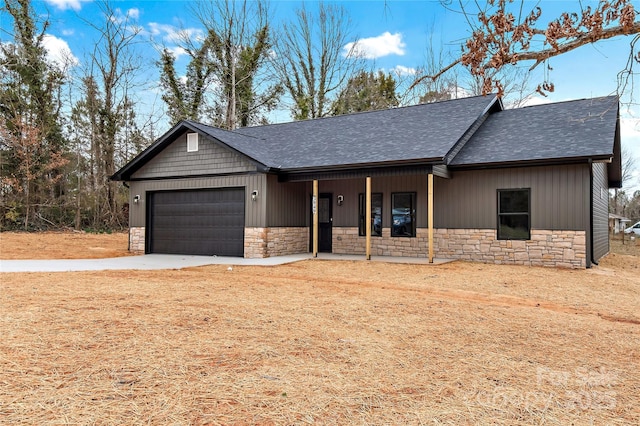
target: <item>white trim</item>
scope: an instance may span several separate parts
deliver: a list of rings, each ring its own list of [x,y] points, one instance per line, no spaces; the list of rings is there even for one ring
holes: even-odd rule
[[[187,152],[197,152],[199,147],[198,148],[199,137],[198,133],[187,133]]]

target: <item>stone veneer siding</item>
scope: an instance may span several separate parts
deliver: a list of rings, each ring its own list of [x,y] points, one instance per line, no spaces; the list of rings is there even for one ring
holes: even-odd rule
[[[586,237],[584,231],[561,231],[531,230],[531,240],[497,240],[495,229],[434,229],[434,253],[437,258],[456,259],[501,264],[513,264],[575,268],[586,268]],[[418,228],[416,238],[390,237],[390,228],[382,229],[382,237],[372,237],[371,255],[407,257],[428,257],[428,229]],[[342,254],[365,254],[365,237],[359,236],[357,228],[333,227],[333,253]]]
[[[141,253],[141,254],[145,253],[145,227],[131,227],[129,231],[129,251],[136,253]]]
[[[490,229],[439,229],[435,231],[436,252],[438,257],[477,261],[488,263],[507,264],[515,264],[572,268],[586,268],[586,236],[585,231],[565,231],[531,230],[531,240],[496,240],[496,230]]]
[[[309,250],[309,228],[305,227],[273,227],[269,228],[253,227],[246,227],[244,238],[244,258],[262,258],[301,253],[307,253]]]

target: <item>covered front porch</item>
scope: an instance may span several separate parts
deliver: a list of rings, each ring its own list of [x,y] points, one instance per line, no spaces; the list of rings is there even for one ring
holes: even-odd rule
[[[290,185],[294,182],[304,182],[308,206],[309,251],[313,257],[326,253],[355,256],[369,260],[374,256],[425,259],[429,263],[433,263],[436,256],[434,209],[434,192],[438,179],[450,178],[445,170],[430,166],[423,166],[418,169],[375,170],[355,176],[353,171],[342,176],[338,173],[310,176],[288,176],[284,182],[280,181],[278,185]]]

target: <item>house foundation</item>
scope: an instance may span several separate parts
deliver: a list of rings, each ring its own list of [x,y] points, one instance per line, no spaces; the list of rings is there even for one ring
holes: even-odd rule
[[[567,231],[531,230],[531,238],[527,240],[497,240],[495,229],[434,229],[434,255],[439,258],[455,259],[487,263],[572,268],[586,268],[586,235],[584,231]],[[263,258],[309,252],[309,227],[246,227],[244,235],[244,258]],[[398,237],[391,237],[389,228],[383,228],[381,237],[371,237],[371,255],[376,256],[411,257],[426,258],[428,254],[428,230],[424,228],[417,228],[415,237],[410,238]],[[332,252],[336,254],[346,254],[365,255],[366,249],[365,236],[358,236],[358,227],[332,227]],[[145,253],[145,227],[131,227],[129,231],[130,252],[141,254]]]
[[[434,229],[434,249],[436,257],[499,264],[511,264],[573,268],[586,268],[586,237],[584,231],[565,231],[531,230],[531,240],[497,240],[495,229]],[[417,229],[415,238],[390,237],[390,228],[382,229],[382,237],[371,237],[371,255],[402,257],[428,257],[428,229]],[[333,252],[337,254],[365,254],[365,236],[358,236],[358,227],[333,227]]]
[[[495,229],[437,229],[435,237],[436,252],[438,257],[501,264],[511,264],[573,268],[586,268],[586,235],[584,231],[567,231],[531,230],[531,236],[529,240],[497,240]]]
[[[129,251],[138,254],[145,254],[145,227],[130,227],[129,232]]]
[[[246,227],[244,237],[244,258],[262,258],[302,253],[309,252],[309,228],[305,227]]]

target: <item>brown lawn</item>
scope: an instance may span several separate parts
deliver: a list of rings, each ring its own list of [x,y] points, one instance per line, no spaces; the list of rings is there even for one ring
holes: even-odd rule
[[[127,256],[132,254],[128,251],[128,233],[122,232],[107,234],[96,234],[81,232],[44,232],[38,233],[16,232],[0,232],[0,259],[11,259],[16,260],[23,259],[92,259]]]
[[[632,248],[625,254],[613,253],[591,270],[561,270],[458,262],[436,266],[354,262],[309,261],[277,267],[239,267],[213,266],[181,270],[19,274],[0,274],[0,423],[21,424],[506,424],[640,425],[640,250]],[[43,239],[35,235],[34,250],[40,250]],[[2,233],[3,258],[8,237]],[[111,247],[108,243],[90,242],[97,247]]]

